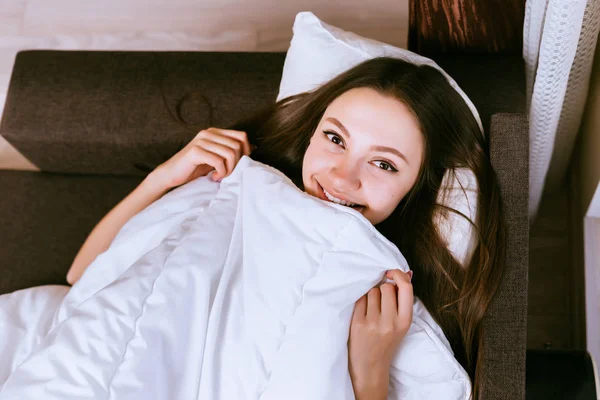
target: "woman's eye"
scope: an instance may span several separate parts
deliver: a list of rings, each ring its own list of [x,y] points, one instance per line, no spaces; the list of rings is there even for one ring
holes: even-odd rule
[[[383,161],[376,161],[375,164],[377,167],[383,170],[393,172],[397,172],[397,169],[387,162]]]
[[[337,145],[343,145],[343,141],[339,135],[334,132],[330,131],[324,131],[325,136],[332,142]]]

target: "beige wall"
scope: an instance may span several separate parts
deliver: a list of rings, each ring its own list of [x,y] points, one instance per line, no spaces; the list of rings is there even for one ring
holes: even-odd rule
[[[600,196],[597,192],[600,181],[600,40],[595,51],[595,56],[586,105],[581,127],[572,162],[575,181],[572,188],[576,191],[573,195],[573,226],[576,230],[573,233],[575,252],[583,250],[585,297],[586,343],[587,349],[596,361],[600,360],[600,218],[594,218],[600,216]],[[574,265],[580,259],[576,256],[574,260]]]
[[[589,87],[588,98],[583,118],[578,140],[577,147],[573,161],[578,172],[579,188],[580,210],[583,215],[587,214],[592,199],[600,181],[600,40],[596,48],[593,69]]]

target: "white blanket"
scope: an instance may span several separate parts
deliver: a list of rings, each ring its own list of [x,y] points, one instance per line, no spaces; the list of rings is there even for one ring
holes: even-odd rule
[[[406,261],[394,245],[377,232],[361,214],[349,208],[317,199],[298,190],[290,180],[278,171],[243,156],[232,174],[219,184],[203,177],[173,190],[128,221],[108,249],[90,265],[81,279],[72,288],[49,286],[28,289],[0,297],[1,364],[0,369],[0,399],[113,399],[117,400],[270,399],[354,399],[348,368],[347,338],[354,304],[363,294],[382,281],[386,269],[408,269]],[[470,394],[469,378],[453,357],[447,341],[420,301],[415,300],[413,324],[393,360],[389,399],[467,399]]]

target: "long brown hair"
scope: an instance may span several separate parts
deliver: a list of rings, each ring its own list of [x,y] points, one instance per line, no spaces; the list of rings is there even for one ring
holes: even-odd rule
[[[483,340],[482,321],[503,274],[505,263],[505,230],[501,200],[497,178],[489,160],[488,145],[473,115],[462,98],[437,69],[429,66],[419,66],[394,58],[380,57],[363,62],[314,90],[285,98],[254,116],[230,128],[246,131],[252,144],[258,146],[251,157],[281,170],[302,189],[302,161],[311,138],[329,104],[344,92],[354,88],[367,87],[404,103],[413,113],[419,123],[425,142],[424,162],[415,184],[389,218],[376,226],[380,232],[399,247],[414,272],[413,289],[443,330],[450,343],[456,358],[469,374],[473,383],[473,398],[478,398],[481,377]],[[438,230],[435,219],[453,212],[468,217],[437,202],[444,175],[465,167],[473,171],[477,179],[479,191],[476,221],[470,221],[479,236],[478,244],[468,264],[463,266],[453,257]]]

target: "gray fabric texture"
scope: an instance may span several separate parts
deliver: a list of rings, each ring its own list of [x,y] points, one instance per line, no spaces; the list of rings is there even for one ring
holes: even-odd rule
[[[16,59],[0,129],[0,134],[25,156],[43,171],[62,173],[142,175],[170,157],[199,131],[210,126],[226,127],[275,101],[286,53],[186,52],[101,52],[79,51],[20,51]],[[466,55],[462,56],[439,56],[434,59],[448,71],[472,100],[480,113],[484,129],[488,131],[490,115],[497,112],[524,112],[524,66],[521,57]]]
[[[24,171],[12,171],[0,170],[0,187],[2,191],[0,198],[0,233],[0,294],[35,286],[50,284],[66,284],[66,274],[75,256],[87,236],[104,215],[137,186],[141,179],[136,177],[65,175]]]
[[[285,53],[268,53],[25,51],[17,55],[0,129],[2,135],[35,164],[48,173],[0,171],[0,222],[0,294],[42,284],[64,284],[66,273],[83,241],[98,221],[136,186],[148,171],[167,159],[202,129],[211,126],[226,127],[273,102],[277,95]],[[527,206],[528,186],[528,136],[524,97],[525,90],[523,60],[517,56],[460,56],[433,57],[453,77],[473,101],[490,136],[491,159],[500,181],[508,230],[507,245],[507,274],[492,302],[484,327],[485,337],[483,399],[524,399],[527,294],[528,238]]]
[[[0,134],[26,157],[43,171],[51,172],[141,175],[166,160],[200,131],[211,126],[225,127],[274,101],[278,91],[285,53],[142,52],[39,51],[23,51],[16,58],[0,130]]]
[[[504,399],[509,400],[525,398],[525,369],[527,318],[528,263],[529,259],[528,185],[529,145],[527,114],[494,114],[492,118],[490,138],[490,157],[499,180],[507,230],[506,247],[506,271],[502,283],[493,299],[484,321],[484,335],[485,345],[483,370],[482,399]]]
[[[461,56],[443,55],[434,56],[435,60],[449,75],[453,77],[473,102],[479,111],[484,129],[489,132],[491,115],[498,113],[526,113],[525,88],[525,76],[523,62],[519,57],[503,55],[496,55],[466,54]]]

